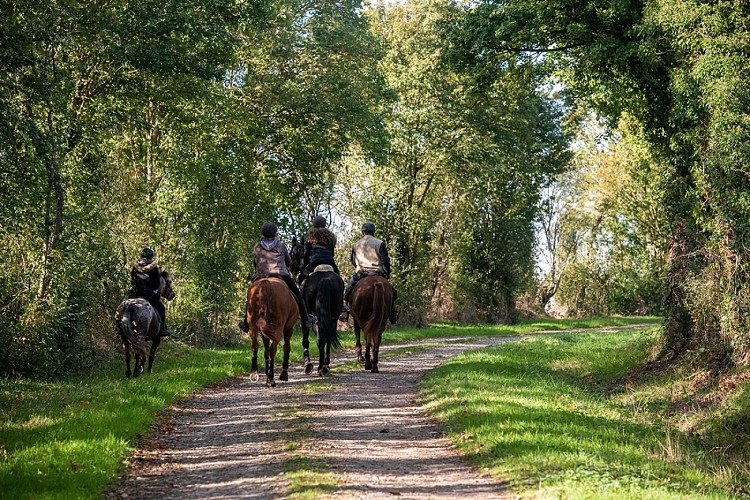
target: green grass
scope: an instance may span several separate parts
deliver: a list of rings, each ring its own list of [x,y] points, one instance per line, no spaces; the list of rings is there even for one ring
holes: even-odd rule
[[[134,379],[124,379],[124,362],[114,363],[94,374],[53,382],[0,380],[0,498],[98,498],[103,488],[114,479],[124,460],[132,451],[137,438],[146,435],[156,414],[180,399],[205,386],[246,371],[249,367],[249,354],[243,349],[196,350],[169,342],[162,345],[157,354],[153,373]]]
[[[660,407],[634,409],[634,403],[623,394],[607,395],[610,383],[644,361],[658,336],[657,329],[646,331],[569,333],[528,338],[518,342],[471,352],[452,359],[428,374],[422,382],[420,401],[444,424],[450,437],[469,458],[511,484],[523,497],[568,498],[733,498],[738,486],[715,472],[723,469],[721,461],[687,436],[681,434],[658,418]]]
[[[659,317],[627,317],[623,316],[581,319],[560,319],[524,320],[514,325],[465,325],[447,322],[434,324],[426,328],[399,328],[386,330],[383,334],[382,344],[386,345],[430,338],[440,338],[460,336],[481,337],[502,337],[523,335],[541,331],[554,331],[603,327],[613,327],[647,323],[652,324],[660,323],[663,319]]]
[[[251,362],[248,346],[234,349],[192,349],[175,342],[165,342],[158,351],[153,373],[129,380],[124,377],[124,361],[118,360],[93,373],[57,381],[0,380],[0,498],[98,498],[103,488],[116,477],[139,439],[148,435],[149,427],[159,412],[201,388],[247,371]],[[629,324],[646,321],[658,321],[658,318],[604,318],[584,321],[558,320],[525,323],[515,326],[463,326],[455,324],[442,324],[420,329],[391,329],[384,332],[383,343],[389,345],[418,339],[458,336],[511,336],[543,330]],[[291,361],[297,363],[301,357],[300,333],[296,332],[293,338]],[[352,332],[340,332],[344,348],[354,347]],[[313,346],[310,354],[316,359],[318,350]],[[263,365],[261,346],[259,357]]]

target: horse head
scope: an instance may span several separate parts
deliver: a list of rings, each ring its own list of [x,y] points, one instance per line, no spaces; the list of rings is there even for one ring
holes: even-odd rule
[[[169,274],[166,270],[162,270],[161,273],[160,279],[159,294],[163,297],[168,301],[170,301],[174,299],[176,295],[172,287],[172,280]]]

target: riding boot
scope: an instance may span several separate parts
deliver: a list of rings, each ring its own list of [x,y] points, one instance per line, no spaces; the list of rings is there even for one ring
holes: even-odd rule
[[[172,331],[166,328],[166,322],[162,323],[162,326],[160,334],[161,337],[168,337],[172,335],[173,333]]]
[[[341,313],[338,319],[338,321],[346,323],[347,322],[348,322],[350,310],[347,304],[345,303],[344,303],[342,308]]]

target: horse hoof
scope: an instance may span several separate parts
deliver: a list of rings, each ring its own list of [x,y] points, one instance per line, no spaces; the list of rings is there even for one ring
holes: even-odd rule
[[[268,388],[276,387],[276,384],[275,380],[267,380],[267,382],[266,384]]]
[[[257,372],[253,372],[250,376],[250,380],[253,382],[258,382],[259,378],[259,376]]]
[[[371,370],[371,373],[379,373],[379,370],[377,366],[373,366]]]
[[[366,370],[370,370],[372,369],[372,365],[369,363],[365,363],[364,368]]]
[[[364,356],[359,355],[358,360],[360,363],[364,363],[365,361],[365,360]]]
[[[308,361],[305,365],[304,372],[305,370],[305,374],[309,374],[311,373],[313,369],[313,365],[312,363]]]
[[[319,374],[322,376],[327,376],[330,372],[330,370],[328,366],[324,366],[319,369]]]
[[[288,381],[288,372],[286,371],[282,371],[280,375],[280,380],[283,381]]]

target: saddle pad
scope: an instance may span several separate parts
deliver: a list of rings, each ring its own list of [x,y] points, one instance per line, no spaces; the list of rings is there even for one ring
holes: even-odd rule
[[[316,266],[313,272],[334,272],[334,270],[332,266],[327,264],[321,264],[317,266]]]

